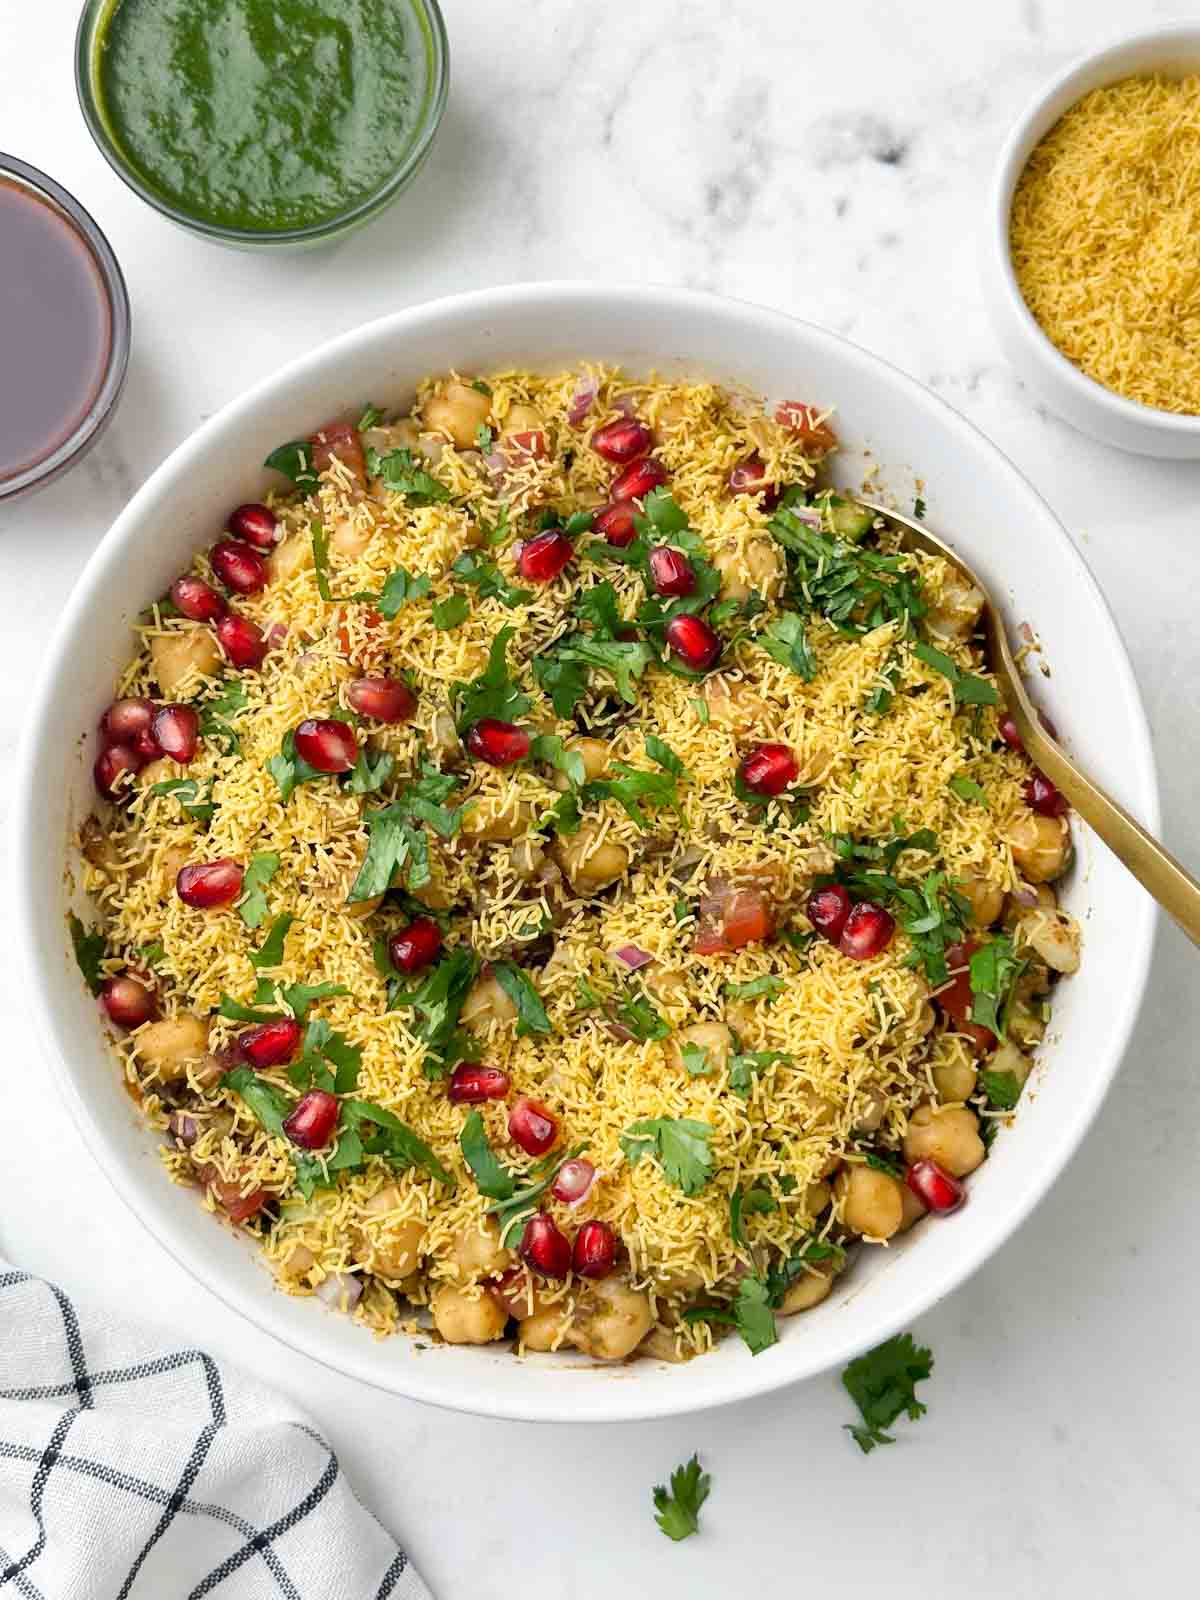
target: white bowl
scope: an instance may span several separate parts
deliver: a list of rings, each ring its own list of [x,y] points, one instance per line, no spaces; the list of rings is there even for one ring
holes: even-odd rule
[[[1200,459],[1200,416],[1174,414],[1120,396],[1084,374],[1055,347],[1033,317],[1017,285],[1009,247],[1009,217],[1015,188],[1034,148],[1065,112],[1087,93],[1134,75],[1158,71],[1175,78],[1200,70],[1200,25],[1174,24],[1121,37],[1102,50],[1073,64],[1037,95],[1018,120],[1001,152],[990,189],[981,253],[983,288],[996,333],[1011,366],[1044,404],[1078,429],[1103,442],[1134,453],[1172,459]]]
[[[1159,820],[1155,776],[1144,713],[1119,634],[1094,580],[1052,513],[1009,462],[959,415],[897,370],[827,332],[764,309],[675,289],[557,284],[499,288],[404,311],[342,336],[284,369],[209,421],[153,474],[106,536],[82,574],[50,646],[19,765],[14,819],[20,936],[31,966],[33,997],[61,1089],[101,1168],[157,1239],[203,1283],[265,1330],[305,1353],[386,1390],[469,1411],[532,1420],[641,1418],[707,1407],[775,1388],[843,1362],[912,1322],[984,1261],[1009,1235],[1062,1169],[1097,1110],[1130,1033],[1145,982],[1154,925],[1152,904],[1106,851],[1084,835],[1068,901],[1087,927],[1083,971],[1061,988],[1056,1030],[1015,1122],[971,1184],[969,1207],[952,1221],[923,1223],[890,1250],[867,1250],[820,1308],[782,1323],[780,1344],[754,1359],[737,1339],[683,1368],[647,1361],[610,1369],[565,1356],[516,1359],[503,1347],[447,1348],[397,1337],[382,1342],[311,1300],[282,1295],[247,1242],[203,1212],[193,1192],[170,1185],[122,1084],[68,946],[63,863],[74,830],[93,805],[90,769],[96,720],[131,649],[129,622],[216,533],[229,506],[261,496],[266,477],[259,465],[272,447],[371,401],[401,405],[426,371],[530,365],[552,369],[582,357],[741,382],[774,399],[793,397],[838,407],[838,426],[849,444],[844,471],[856,482],[864,446],[907,502],[913,469],[925,476],[932,525],[956,541],[1018,618],[1035,621],[1056,671],[1044,687],[1048,709],[1090,771],[1151,828]]]

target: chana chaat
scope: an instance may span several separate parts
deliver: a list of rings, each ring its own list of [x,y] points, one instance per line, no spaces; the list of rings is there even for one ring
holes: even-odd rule
[[[1079,965],[1079,932],[1051,889],[1072,858],[1063,798],[1027,761],[975,639],[982,599],[947,562],[905,551],[878,518],[821,481],[835,430],[810,404],[762,405],[708,383],[636,382],[587,365],[548,377],[522,371],[427,380],[405,416],[368,410],[273,451],[281,492],[231,512],[224,531],[138,620],[138,648],[101,722],[97,808],[79,839],[96,926],[72,922],[80,962],[116,1032],[129,1088],[163,1137],[168,1173],[257,1240],[279,1282],[381,1333],[430,1327],[445,1341],[685,1360],[735,1328],[756,1354],[777,1338],[776,1318],[818,1305],[860,1242],[882,1246],[928,1213],[953,1213],[1028,1077],[1055,979]]]

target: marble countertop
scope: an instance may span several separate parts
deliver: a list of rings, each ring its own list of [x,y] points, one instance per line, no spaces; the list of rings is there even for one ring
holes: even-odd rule
[[[1185,860],[1200,863],[1200,719],[1191,674],[1200,666],[1200,467],[1138,460],[1091,443],[1037,408],[1006,367],[984,317],[974,260],[989,165],[1022,102],[1070,57],[1136,20],[1121,0],[849,1],[827,15],[782,0],[447,2],[454,83],[434,154],[407,197],[365,232],[329,250],[279,259],[221,251],[173,230],[125,190],[92,147],[76,108],[70,71],[78,0],[0,6],[0,147],[49,169],[95,213],[124,263],[135,311],[129,388],[113,427],[85,466],[38,497],[0,511],[0,772],[11,764],[42,642],[87,554],[136,486],[201,420],[281,362],[360,321],[427,298],[495,282],[578,276],[678,282],[765,302],[823,324],[892,360],[959,408],[1019,463],[1071,530],[1115,609],[1143,689],[1160,763],[1167,843]],[[318,1419],[364,1498],[405,1543],[439,1599],[651,1593],[738,1596],[769,1588],[919,1596],[946,1582],[975,1596],[1113,1597],[1185,1588],[1200,1556],[1200,1415],[1195,1358],[1200,1289],[1189,1265],[1200,1221],[1197,1175],[1199,968],[1183,936],[1163,928],[1144,1011],[1124,1068],[1079,1156],[1019,1235],[915,1330],[937,1355],[927,1418],[866,1460],[840,1431],[848,1406],[833,1376],[721,1412],[622,1428],[535,1427],[441,1413],[361,1389],[260,1336],[182,1273],[117,1201],[59,1105],[31,1029],[19,980],[0,967],[0,1025],[6,1072],[0,1250],[27,1267],[156,1319],[285,1388]],[[695,1448],[715,1479],[701,1538],[671,1546],[651,1522],[649,1487]],[[1141,10],[1161,21],[1193,11],[1187,4],[1151,4]]]

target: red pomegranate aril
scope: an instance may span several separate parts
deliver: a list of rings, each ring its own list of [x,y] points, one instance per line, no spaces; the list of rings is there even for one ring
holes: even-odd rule
[[[509,1075],[498,1068],[465,1063],[455,1068],[451,1076],[448,1089],[448,1097],[452,1103],[478,1104],[490,1100],[503,1100],[507,1095],[511,1086]]]
[[[154,989],[126,975],[107,978],[100,991],[100,1000],[107,1015],[116,1025],[129,1029],[136,1028],[150,1019],[157,1008]]]
[[[756,453],[732,468],[728,480],[729,491],[734,495],[762,495],[763,510],[772,510],[777,504],[781,495],[780,487],[766,478],[765,465]]]
[[[209,558],[214,573],[226,587],[241,595],[250,595],[261,591],[267,584],[268,570],[261,554],[249,545],[238,541],[219,541],[210,551]]]
[[[958,1179],[944,1170],[940,1165],[931,1159],[922,1159],[906,1169],[905,1180],[910,1191],[932,1212],[943,1215],[957,1210],[966,1199],[966,1186]]]
[[[184,866],[177,875],[176,890],[179,897],[185,904],[198,909],[210,909],[227,906],[241,895],[244,875],[242,864],[231,858],[222,858],[217,861]]]
[[[269,551],[275,546],[278,520],[274,513],[267,506],[257,503],[239,505],[231,514],[228,523],[228,531],[238,539],[242,540],[259,550]]]
[[[99,724],[100,731],[106,743],[127,745],[134,749],[139,736],[149,732],[155,716],[155,704],[148,698],[138,697],[121,699],[113,702],[104,713]]]
[[[650,429],[634,418],[622,418],[604,425],[595,431],[590,441],[593,449],[605,459],[613,463],[623,465],[637,460],[648,453],[654,442],[654,437]]]
[[[615,1266],[618,1240],[614,1230],[606,1223],[592,1219],[581,1226],[575,1237],[572,1253],[572,1268],[577,1275],[590,1279],[600,1279],[609,1275]]]
[[[232,613],[228,613],[217,621],[215,631],[218,642],[231,664],[239,668],[258,668],[266,656],[269,647],[266,639],[256,624],[247,618]]]
[[[429,917],[417,917],[407,927],[391,937],[388,943],[389,958],[393,967],[407,975],[421,970],[434,962],[440,952],[442,944],[442,934],[436,923]]]
[[[862,900],[852,907],[837,944],[842,953],[856,960],[868,960],[880,954],[891,941],[895,926],[894,919],[886,909],[872,902]]]
[[[294,740],[296,753],[311,766],[322,773],[337,774],[351,770],[358,760],[358,745],[351,726],[339,719],[306,719],[295,729]]]
[[[122,744],[111,744],[102,750],[94,763],[93,774],[95,785],[101,795],[110,800],[129,791],[123,784],[118,791],[118,780],[124,772],[137,773],[145,763],[139,752],[131,746]]]
[[[681,614],[670,619],[665,628],[666,642],[680,661],[693,671],[705,671],[713,666],[721,652],[721,638],[703,618],[688,614]]]
[[[766,796],[779,796],[795,781],[799,771],[799,765],[791,748],[785,744],[768,742],[756,746],[742,762],[740,772],[742,783],[754,793]]]
[[[199,716],[192,707],[180,704],[173,704],[162,707],[156,714],[152,726],[152,736],[163,755],[180,764],[187,764],[195,757],[199,741]]]
[[[603,536],[612,547],[623,548],[632,543],[637,533],[634,520],[638,513],[636,505],[632,501],[626,500],[609,504],[594,514],[592,523],[593,531]]]
[[[810,893],[806,908],[807,915],[815,930],[835,945],[841,938],[852,909],[852,900],[847,890],[840,884],[831,884]]]
[[[226,600],[204,579],[188,574],[175,580],[169,591],[170,600],[184,617],[197,622],[216,622],[227,613]]]
[[[153,724],[151,729],[137,735],[130,745],[143,765],[159,758],[164,753],[154,735]]]
[[[690,562],[682,552],[670,546],[657,546],[650,552],[648,562],[651,578],[658,593],[666,596],[681,597],[691,594],[696,586],[695,572]]]
[[[550,1192],[554,1198],[567,1205],[578,1205],[591,1190],[596,1178],[596,1170],[592,1163],[584,1158],[573,1158],[561,1163]]]
[[[544,1106],[526,1096],[520,1096],[509,1114],[508,1131],[511,1138],[527,1155],[540,1156],[550,1149],[558,1136],[558,1121]]]
[[[626,466],[614,480],[610,488],[611,501],[642,500],[654,489],[665,483],[669,475],[662,463],[651,457],[645,457]]]
[[[573,544],[561,528],[547,528],[522,545],[518,560],[519,574],[528,581],[543,583],[551,582],[565,569],[573,554]]]
[[[524,1230],[519,1249],[520,1256],[533,1270],[546,1277],[565,1278],[571,1270],[572,1258],[571,1244],[549,1215],[539,1212],[529,1219]]]
[[[293,1144],[308,1150],[317,1150],[327,1145],[337,1124],[339,1105],[335,1096],[323,1090],[313,1089],[304,1094],[282,1125],[284,1133]]]
[[[1048,817],[1060,817],[1068,811],[1068,802],[1051,780],[1036,769],[1024,785],[1024,797],[1028,806],[1036,813]]]
[[[1013,749],[1019,752],[1023,752],[1024,748],[1023,740],[1015,721],[1010,714],[1006,713],[998,719],[998,733],[1002,740]]]
[[[302,1032],[300,1024],[292,1018],[280,1018],[251,1027],[237,1036],[233,1044],[240,1059],[260,1070],[290,1062],[300,1047]]]
[[[346,696],[349,706],[359,715],[387,724],[403,723],[413,715],[417,705],[417,696],[403,680],[385,677],[364,677],[352,681],[347,687]]]
[[[483,718],[471,727],[465,741],[468,751],[475,757],[497,767],[507,767],[525,758],[529,752],[531,741],[528,732],[514,724],[492,718]]]

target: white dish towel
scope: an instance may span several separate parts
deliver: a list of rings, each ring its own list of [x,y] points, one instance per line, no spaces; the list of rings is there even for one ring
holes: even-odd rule
[[[332,1450],[311,1423],[275,1394],[196,1349],[179,1348],[165,1335],[75,1307],[59,1288],[0,1262],[0,1600],[201,1600],[430,1600],[429,1592],[396,1543],[354,1497]]]

